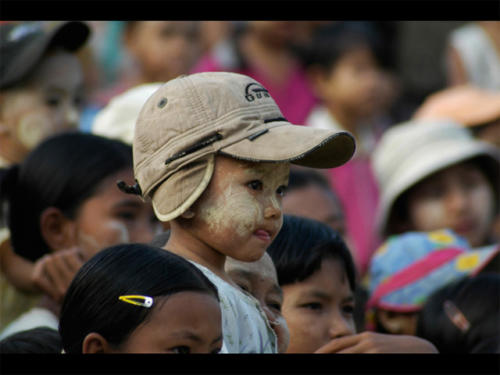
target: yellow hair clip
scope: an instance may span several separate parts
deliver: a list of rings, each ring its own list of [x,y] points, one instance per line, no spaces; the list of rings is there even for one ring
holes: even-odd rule
[[[119,296],[119,300],[131,304],[144,307],[149,308],[153,305],[153,298],[148,296],[138,295],[122,295],[124,296]]]

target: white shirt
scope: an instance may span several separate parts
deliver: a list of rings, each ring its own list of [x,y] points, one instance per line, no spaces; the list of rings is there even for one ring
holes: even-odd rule
[[[277,353],[277,338],[267,319],[259,303],[256,299],[234,287],[230,284],[205,267],[192,261],[190,262],[201,270],[204,274],[217,288],[219,296],[222,315],[223,337],[223,345],[221,353]]]
[[[482,88],[487,89],[500,90],[500,55],[489,35],[485,32],[483,28],[474,23],[470,23],[458,28],[451,33],[450,38],[451,45],[457,50],[463,63],[470,82]]]
[[[39,327],[48,327],[58,331],[58,326],[59,322],[58,317],[53,313],[47,309],[38,307],[34,307],[9,324],[0,334],[0,340],[1,340],[13,334],[23,331],[28,330]]]

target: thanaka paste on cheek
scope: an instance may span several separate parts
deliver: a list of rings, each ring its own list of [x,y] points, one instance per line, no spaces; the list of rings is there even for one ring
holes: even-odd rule
[[[46,116],[41,115],[38,113],[31,113],[22,117],[18,125],[17,130],[17,136],[21,144],[22,144],[28,149],[32,149],[39,143],[44,139],[49,136],[55,132],[52,125]]]
[[[81,230],[78,232],[79,242],[88,250],[93,254],[107,247],[119,244],[126,243],[130,242],[130,238],[129,233],[125,225],[118,221],[111,220],[107,222],[104,226],[108,229],[109,233],[106,237],[108,241],[99,241],[93,236]]]
[[[243,186],[234,187],[235,182],[231,180],[225,184],[226,188],[223,192],[208,203],[200,212],[200,218],[208,223],[209,229],[212,233],[219,233],[229,229],[234,230],[238,236],[243,237],[247,236],[252,233],[255,227],[262,215],[261,209],[254,198]]]

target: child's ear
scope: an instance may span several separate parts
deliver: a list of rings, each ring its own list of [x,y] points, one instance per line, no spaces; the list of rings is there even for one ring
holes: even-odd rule
[[[112,352],[111,348],[109,344],[105,338],[96,332],[91,333],[87,334],[83,341],[82,348],[82,354],[89,354],[108,353]]]
[[[52,251],[56,251],[71,247],[76,244],[76,234],[75,221],[68,219],[58,208],[50,207],[43,211],[40,217],[40,230],[43,238]]]

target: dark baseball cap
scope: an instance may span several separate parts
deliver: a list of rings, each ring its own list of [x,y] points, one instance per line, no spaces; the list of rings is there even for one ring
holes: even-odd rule
[[[90,29],[88,25],[83,22],[75,21],[54,22],[46,21],[34,21],[32,22],[4,22],[0,24],[0,88],[2,89],[11,87],[29,74],[37,64],[48,49],[55,46],[60,47],[71,52],[78,50],[87,40],[90,34]]]

